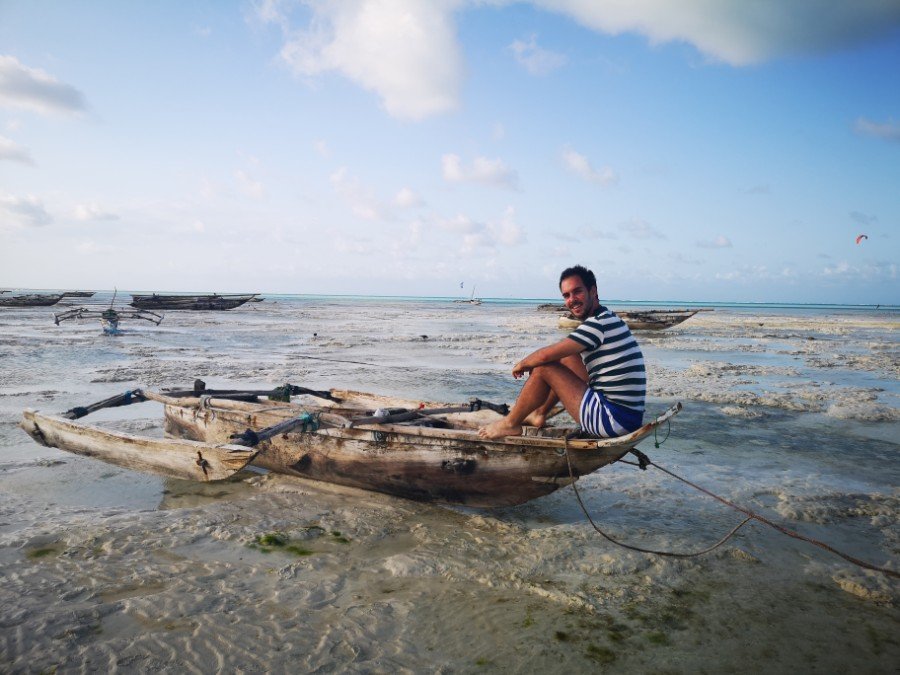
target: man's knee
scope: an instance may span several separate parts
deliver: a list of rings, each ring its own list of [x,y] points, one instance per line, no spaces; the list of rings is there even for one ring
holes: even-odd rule
[[[531,372],[531,376],[536,376],[546,380],[548,376],[553,376],[550,374],[563,367],[559,362],[554,362],[552,363],[545,364],[535,367]]]

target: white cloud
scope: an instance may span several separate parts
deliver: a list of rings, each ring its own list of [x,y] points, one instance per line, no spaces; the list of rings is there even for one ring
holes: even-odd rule
[[[617,183],[619,179],[618,175],[609,167],[604,167],[598,170],[593,167],[587,158],[570,147],[563,148],[562,156],[564,163],[568,169],[590,182],[603,186],[605,186]]]
[[[468,168],[463,166],[461,159],[457,154],[447,154],[442,157],[442,170],[444,179],[454,183],[471,182],[515,189],[518,182],[518,176],[517,172],[507,167],[501,159],[489,159],[482,157],[476,157]]]
[[[362,240],[358,238],[351,238],[339,236],[333,240],[333,245],[336,251],[343,254],[356,254],[363,255],[369,253],[371,249],[370,242]]]
[[[474,234],[483,230],[485,226],[483,224],[477,223],[467,216],[462,214],[458,214],[451,218],[439,219],[436,223],[440,228],[453,233],[462,234]]]
[[[42,114],[61,113],[73,114],[83,112],[87,107],[82,93],[72,86],[63,83],[41,70],[27,67],[11,56],[0,56],[0,107],[24,109]]]
[[[76,249],[80,254],[89,255],[109,254],[114,252],[115,250],[113,246],[108,244],[98,244],[92,240],[87,240],[81,242],[76,245]]]
[[[364,185],[355,177],[350,175],[346,167],[341,167],[330,176],[331,183],[339,197],[345,202],[354,214],[361,218],[368,220],[384,219],[390,216],[388,207],[378,200],[371,189]]]
[[[40,199],[31,195],[24,197],[17,197],[10,195],[0,196],[0,209],[5,211],[20,225],[28,227],[38,227],[50,224],[53,220]]]
[[[731,269],[726,272],[719,272],[714,275],[714,278],[726,281],[758,281],[772,278],[767,267],[763,265],[744,265],[735,269]]]
[[[325,140],[319,139],[314,142],[314,147],[317,153],[322,157],[327,159],[331,157],[331,152]]]
[[[504,212],[503,216],[497,221],[489,224],[489,229],[497,243],[507,246],[514,246],[525,242],[525,234],[521,227],[515,222],[515,210],[512,206],[508,206]]]
[[[700,265],[705,261],[698,259],[689,257],[679,252],[669,252],[669,258],[677,262],[693,265]]]
[[[394,117],[416,120],[457,109],[464,68],[453,15],[458,11],[482,8],[483,0],[346,0],[261,0],[255,4],[255,19],[280,27],[284,41],[279,56],[296,74],[310,78],[335,71],[378,96],[387,112]],[[532,6],[568,17],[595,32],[612,35],[631,33],[645,36],[651,44],[688,43],[712,59],[739,67],[794,54],[826,53],[889,37],[900,24],[900,4],[894,0],[860,0],[827,3],[827,10],[816,0],[757,0],[752,2],[697,0],[531,0]],[[533,38],[518,43],[514,52],[526,68],[539,73],[560,66],[563,56],[538,48]],[[513,4],[513,0],[490,0],[493,5]]]
[[[861,117],[856,120],[854,129],[859,133],[874,136],[885,140],[894,141],[900,141],[900,123],[896,123],[892,120],[884,123],[877,123]]]
[[[105,210],[95,204],[84,204],[75,206],[74,214],[74,218],[79,221],[109,221],[118,220],[119,216],[114,213]]]
[[[0,135],[0,160],[13,161],[29,165],[35,165],[27,149],[19,145],[12,140]]]
[[[414,192],[411,188],[403,187],[398,192],[394,199],[394,205],[400,208],[412,208],[422,206],[424,202],[420,196]]]
[[[265,189],[263,183],[253,177],[246,171],[239,169],[234,172],[234,176],[238,186],[239,191],[243,194],[254,199],[261,199],[265,193]]]
[[[435,224],[441,229],[460,236],[461,253],[468,254],[480,249],[492,251],[500,247],[512,247],[524,243],[526,239],[524,230],[515,222],[515,209],[509,205],[499,219],[485,223],[478,222],[463,214],[458,214],[451,218],[438,220]]]
[[[701,248],[715,249],[724,248],[732,248],[732,243],[729,238],[723,235],[719,235],[711,240],[704,240],[698,241],[696,245]]]
[[[900,3],[887,0],[863,0],[823,3],[812,1],[759,0],[752,2],[735,2],[700,0],[630,0],[533,0],[533,4],[546,10],[567,15],[590,29],[607,34],[636,33],[646,36],[652,44],[686,41],[711,58],[737,66],[747,65],[793,54],[824,53],[887,37],[895,31],[900,23]]]
[[[540,76],[546,75],[563,66],[568,61],[565,55],[543,49],[537,45],[536,35],[531,35],[523,40],[516,40],[508,47],[513,53],[517,62],[525,68],[531,75]]]
[[[827,266],[821,272],[822,276],[828,279],[876,281],[892,281],[897,279],[897,263],[886,261],[878,261],[870,262],[860,265],[852,265],[845,261],[841,261]]]
[[[394,117],[417,120],[457,108],[463,68],[452,12],[462,3],[457,0],[436,0],[425,2],[414,0],[357,0],[342,2],[307,2],[312,18],[305,29],[292,29],[284,4],[265,2],[258,10],[259,19],[282,26],[285,39],[280,58],[298,75],[313,77],[331,71],[337,72],[378,95],[386,111]]]
[[[601,229],[597,227],[584,225],[578,229],[578,236],[588,239],[618,239],[618,235],[614,232]]]
[[[647,222],[640,219],[634,219],[622,224],[621,228],[632,237],[636,239],[667,239],[666,235],[656,229]]]

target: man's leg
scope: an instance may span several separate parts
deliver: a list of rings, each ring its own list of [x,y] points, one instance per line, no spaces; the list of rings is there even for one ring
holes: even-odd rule
[[[587,386],[586,381],[561,362],[557,362],[538,367],[531,372],[517,400],[507,416],[481,428],[478,433],[483,438],[498,438],[509,436],[521,435],[523,422],[530,414],[546,405],[551,396],[560,400],[573,419],[578,421],[580,416],[580,404]]]
[[[524,418],[523,424],[540,428],[544,426],[549,411],[555,406],[559,399],[555,392],[551,390],[545,402]],[[579,354],[564,358],[560,362],[578,376],[586,385],[588,382],[588,372]]]

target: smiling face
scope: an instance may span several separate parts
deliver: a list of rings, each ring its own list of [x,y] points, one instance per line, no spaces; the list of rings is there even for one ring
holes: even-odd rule
[[[579,275],[573,275],[561,280],[560,289],[565,305],[576,319],[583,321],[594,313],[599,307],[598,293],[596,286],[588,290]]]

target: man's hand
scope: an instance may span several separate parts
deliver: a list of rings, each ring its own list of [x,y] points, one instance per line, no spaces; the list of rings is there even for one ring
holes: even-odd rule
[[[525,365],[524,360],[517,363],[512,370],[512,374],[515,379],[521,379],[525,374],[530,373],[533,368],[529,366]]]

